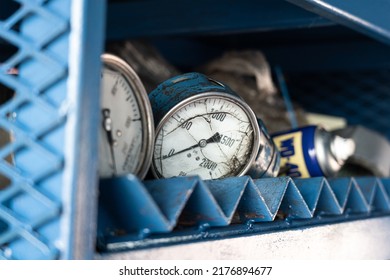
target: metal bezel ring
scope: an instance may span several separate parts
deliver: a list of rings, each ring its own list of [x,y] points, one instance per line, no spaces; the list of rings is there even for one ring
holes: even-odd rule
[[[213,98],[219,98],[227,100],[235,104],[240,107],[246,113],[251,124],[253,128],[254,134],[252,149],[250,157],[242,170],[241,170],[234,176],[241,176],[246,174],[251,168],[258,154],[260,146],[260,129],[258,125],[257,119],[253,111],[248,104],[247,104],[241,99],[233,95],[224,92],[212,91],[213,92],[208,91],[208,92],[199,93],[192,96],[183,100],[171,108],[160,121],[155,131],[156,140],[161,130],[164,125],[177,111],[186,106],[192,102],[204,99]],[[156,169],[154,159],[154,147],[153,152],[151,168],[152,174],[157,178],[164,178]]]
[[[150,103],[145,87],[133,68],[126,62],[123,59],[111,54],[106,53],[101,56],[103,67],[108,67],[123,74],[124,77],[128,82],[132,88],[138,105],[141,116],[143,138],[140,156],[140,160],[134,173],[137,176],[141,179],[145,177],[151,164],[154,147],[154,140],[155,136],[154,127],[154,122],[152,110]]]

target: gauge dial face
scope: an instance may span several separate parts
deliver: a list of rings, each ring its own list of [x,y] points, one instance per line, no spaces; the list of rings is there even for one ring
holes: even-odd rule
[[[105,61],[101,76],[101,117],[99,147],[100,152],[99,169],[100,176],[104,178],[108,177],[124,175],[132,173],[140,176],[140,172],[145,173],[145,168],[142,167],[148,156],[144,149],[152,149],[151,145],[147,146],[147,133],[149,133],[146,128],[154,125],[149,123],[151,116],[145,116],[142,111],[143,107],[139,95],[143,94],[147,97],[145,92],[134,86],[134,82],[129,75],[135,73],[130,73],[117,66],[118,61],[114,60],[115,64]],[[121,60],[119,63],[125,63]]]
[[[254,144],[258,127],[254,126],[254,114],[246,109],[238,99],[223,95],[217,96],[203,96],[181,106],[176,106],[162,121],[157,129],[157,135],[154,149],[152,170],[157,177],[164,178],[179,176],[199,175],[203,179],[214,179],[240,175],[247,170],[257,151]]]

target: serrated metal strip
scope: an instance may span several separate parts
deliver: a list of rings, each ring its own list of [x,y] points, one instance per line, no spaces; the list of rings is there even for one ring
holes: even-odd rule
[[[204,181],[197,177],[189,177],[166,179],[141,182],[132,177],[106,180],[101,187],[101,200],[109,209],[113,205],[121,210],[112,213],[111,218],[129,222],[117,226],[136,231],[169,232],[177,226],[195,225],[218,226],[226,226],[233,223],[258,222],[268,222],[277,219],[308,219],[321,215],[334,216],[352,213],[389,212],[390,206],[388,192],[390,185],[386,180],[386,188],[380,178],[344,178],[328,180],[322,177],[318,178],[298,179],[294,180],[288,177],[272,178],[252,180],[249,176]],[[151,215],[155,221],[168,221],[169,226],[157,228],[150,226],[150,220],[139,217],[139,210],[136,206],[124,209],[121,204],[132,204],[130,200],[145,201],[145,194],[150,196],[143,208],[146,215]],[[157,210],[148,213],[147,207]],[[130,189],[132,198],[127,195]],[[136,228],[134,221],[137,217]]]

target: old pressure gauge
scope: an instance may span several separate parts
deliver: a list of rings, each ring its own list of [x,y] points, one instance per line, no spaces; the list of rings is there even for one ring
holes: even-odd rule
[[[101,121],[99,141],[99,169],[100,177],[108,177],[124,175],[131,173],[143,178],[146,174],[150,166],[154,136],[154,126],[152,113],[149,100],[146,92],[140,80],[132,68],[125,62],[121,59],[113,55],[107,54],[102,55],[103,66],[101,76]]]
[[[213,179],[250,174],[260,177],[266,173],[272,161],[271,153],[264,168],[264,159],[259,160],[261,147],[261,134],[263,133],[253,112],[248,105],[226,86],[218,82],[214,81],[199,73],[190,73],[172,78],[159,85],[149,96],[152,106],[156,122],[158,122],[152,162],[152,171],[157,178],[165,178],[177,176],[198,175],[203,179]]]

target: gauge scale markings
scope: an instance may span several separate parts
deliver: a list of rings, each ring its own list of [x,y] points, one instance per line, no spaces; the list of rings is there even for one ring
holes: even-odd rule
[[[154,166],[157,172],[163,177],[182,176],[178,174],[200,174],[207,178],[222,177],[215,173],[228,175],[232,174],[231,167],[237,168],[247,162],[243,159],[239,159],[248,154],[246,151],[242,152],[244,146],[243,142],[249,143],[245,148],[250,149],[254,146],[250,143],[254,138],[242,131],[242,123],[246,124],[245,131],[250,129],[251,124],[243,109],[230,101],[218,99],[218,97],[201,99],[197,100],[180,109],[167,120],[159,133],[157,133],[156,143],[159,143],[159,147],[155,149],[154,156]],[[179,167],[177,174],[171,174],[172,167],[164,168],[164,162],[168,160],[172,165],[184,165],[188,170]],[[182,154],[187,151],[191,152],[200,150],[202,157],[196,161],[196,157],[190,157],[184,154],[185,159],[182,159]],[[168,148],[169,144],[165,143],[166,137],[170,137],[171,133],[178,139],[171,144],[179,146],[172,148]],[[208,136],[199,137],[206,129],[210,132]],[[185,147],[180,146],[180,142],[188,143],[193,142]],[[178,140],[183,137],[189,140],[183,141]],[[195,165],[187,160],[199,162]],[[230,129],[232,125],[237,128],[234,130]],[[221,125],[227,120],[228,125]],[[213,156],[216,150],[219,155]],[[218,131],[218,127],[221,127],[222,131]],[[199,107],[195,105],[205,105]],[[245,134],[240,137],[239,134]],[[230,148],[234,150],[229,152]],[[217,139],[214,135],[218,135]],[[221,163],[224,167],[220,167]],[[216,102],[218,107],[215,107]],[[227,163],[232,160],[232,163]]]
[[[103,121],[99,141],[99,174],[102,178],[125,175],[132,173],[142,178],[145,176],[151,162],[153,140],[154,136],[153,124],[153,120],[150,103],[145,90],[140,80],[132,68],[125,62],[116,56],[108,54],[102,55],[103,67],[101,74],[101,106]]]

